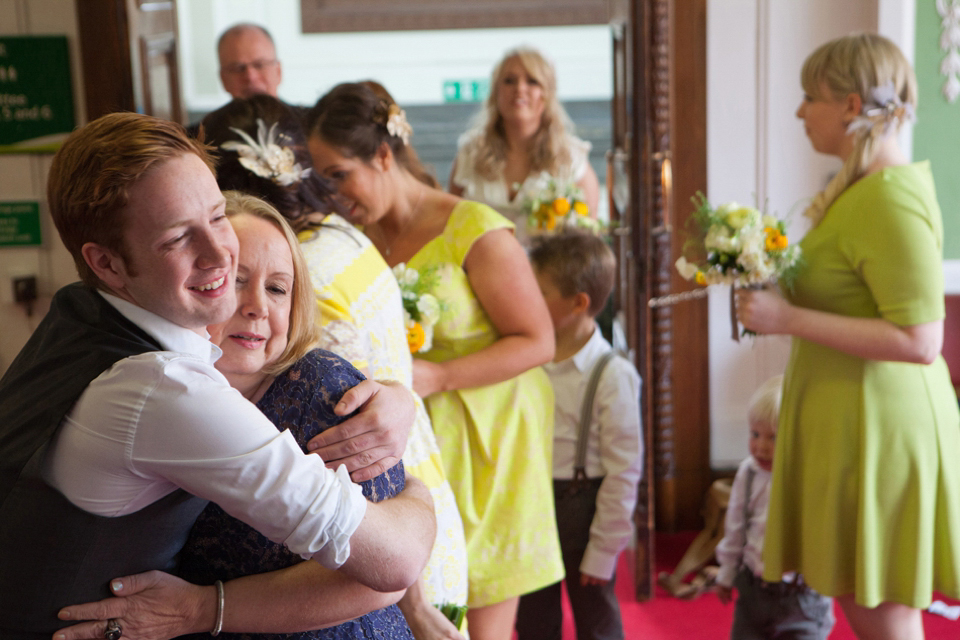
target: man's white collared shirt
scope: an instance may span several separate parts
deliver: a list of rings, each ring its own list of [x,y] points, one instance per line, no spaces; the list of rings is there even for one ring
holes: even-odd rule
[[[97,515],[116,517],[135,512],[180,488],[218,504],[228,513],[304,557],[315,559],[333,569],[349,557],[349,539],[364,517],[367,502],[344,468],[336,472],[326,469],[318,455],[305,455],[288,430],[281,433],[257,408],[234,389],[213,365],[222,352],[206,338],[114,296],[102,294],[117,310],[157,340],[164,350],[124,358],[92,381],[66,417],[50,445],[44,477],[78,507]]]

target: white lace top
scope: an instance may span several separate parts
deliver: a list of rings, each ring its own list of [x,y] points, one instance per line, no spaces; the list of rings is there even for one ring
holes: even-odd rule
[[[523,243],[526,236],[526,224],[524,219],[527,213],[522,207],[527,194],[533,195],[544,190],[548,181],[552,179],[563,182],[577,182],[583,178],[589,166],[588,158],[592,144],[570,134],[566,134],[565,141],[571,160],[569,167],[562,168],[558,175],[552,175],[545,171],[530,174],[520,186],[514,198],[510,199],[510,187],[505,180],[491,180],[477,174],[474,169],[476,156],[482,143],[476,132],[469,132],[460,137],[456,162],[456,167],[452,182],[464,190],[462,195],[465,199],[482,202],[493,208],[516,224],[516,236]]]

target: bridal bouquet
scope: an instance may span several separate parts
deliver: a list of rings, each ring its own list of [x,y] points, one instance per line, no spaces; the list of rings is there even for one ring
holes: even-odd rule
[[[701,192],[692,200],[698,208],[690,219],[692,235],[684,247],[684,254],[675,263],[681,276],[688,280],[695,280],[699,285],[728,284],[738,287],[752,287],[783,279],[788,287],[800,267],[800,247],[789,244],[785,222],[751,207],[740,205],[734,202],[713,207]]]
[[[429,291],[433,289],[437,279],[436,269],[432,268],[421,273],[414,269],[408,267],[402,262],[393,267],[393,273],[399,284],[402,298],[408,345],[411,353],[424,353],[432,349],[433,329],[440,316],[442,305]]]
[[[530,234],[547,233],[558,231],[567,228],[578,228],[597,232],[601,231],[601,225],[596,219],[589,216],[589,208],[584,200],[581,189],[572,183],[560,183],[544,172],[534,183],[533,187],[522,192],[522,207],[527,213],[527,229]]]

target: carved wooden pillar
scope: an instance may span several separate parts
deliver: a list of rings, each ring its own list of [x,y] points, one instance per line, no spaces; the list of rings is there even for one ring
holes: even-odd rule
[[[638,109],[645,119],[635,130],[645,132],[640,150],[639,183],[643,188],[637,199],[644,204],[639,223],[645,232],[637,249],[644,257],[644,303],[651,297],[666,295],[686,285],[675,273],[674,262],[682,249],[684,221],[691,211],[689,200],[697,190],[706,190],[706,85],[705,30],[706,0],[642,0],[644,28],[639,39],[644,45],[642,91],[637,93]],[[706,303],[700,301],[672,307],[645,308],[641,312],[646,348],[645,358],[646,424],[652,432],[652,458],[656,524],[658,531],[700,528],[700,506],[709,481],[709,414]]]
[[[650,186],[650,251],[648,283],[652,296],[661,296],[670,292],[672,263],[670,215],[671,163],[670,112],[671,69],[670,60],[670,0],[653,0],[650,10],[650,159],[648,163],[648,182]],[[656,307],[650,311],[653,408],[655,490],[658,522],[670,526],[676,519],[676,473],[674,416],[672,328],[673,324],[673,307]]]

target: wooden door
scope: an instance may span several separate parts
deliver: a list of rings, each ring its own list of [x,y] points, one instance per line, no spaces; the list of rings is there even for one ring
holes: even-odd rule
[[[644,381],[642,400],[646,461],[636,512],[637,544],[635,575],[636,598],[643,600],[653,596],[654,530],[694,529],[701,526],[700,506],[710,480],[709,455],[709,382],[706,303],[701,301],[675,307],[648,308],[649,298],[666,294],[685,286],[672,265],[684,243],[680,231],[690,210],[689,199],[699,190],[706,191],[706,0],[625,0],[615,3],[614,48],[613,150],[608,156],[608,189],[612,216],[618,223],[614,243],[620,265],[616,290],[617,308],[622,310],[626,339]]]
[[[185,113],[182,103],[177,55],[177,10],[175,0],[76,0],[88,121],[104,114],[117,111],[134,111],[184,123]]]

